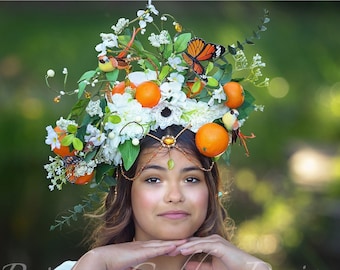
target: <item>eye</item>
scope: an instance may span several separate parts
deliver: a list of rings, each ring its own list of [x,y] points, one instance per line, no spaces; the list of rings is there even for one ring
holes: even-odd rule
[[[194,177],[189,177],[185,179],[185,182],[188,183],[197,183],[201,181],[197,178],[195,177]]]
[[[145,182],[150,183],[160,183],[160,179],[155,177],[149,177],[151,178],[147,178],[145,181]]]

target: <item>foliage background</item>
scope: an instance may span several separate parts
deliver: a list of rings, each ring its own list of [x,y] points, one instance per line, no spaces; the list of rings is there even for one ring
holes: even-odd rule
[[[258,137],[248,143],[252,155],[245,159],[242,147],[233,146],[232,167],[222,169],[231,184],[232,193],[227,203],[229,211],[237,226],[234,241],[246,250],[268,261],[278,270],[315,269],[336,269],[339,264],[340,236],[340,168],[340,53],[340,37],[338,33],[340,2],[234,2],[154,1],[159,11],[173,14],[178,20],[205,40],[223,44],[230,44],[249,36],[266,8],[270,11],[271,22],[268,30],[254,46],[245,47],[247,52],[261,54],[268,67],[262,72],[273,80],[268,89],[250,89],[260,104],[265,104],[265,113],[254,113],[242,131],[246,133],[254,132]],[[43,164],[48,162],[49,148],[44,143],[46,125],[53,124],[60,115],[66,116],[66,109],[75,99],[65,100],[58,104],[53,103],[54,93],[48,90],[44,82],[45,71],[51,67],[57,71],[55,83],[62,87],[61,71],[66,66],[69,70],[69,82],[75,82],[84,71],[91,69],[96,66],[96,53],[93,47],[100,42],[99,33],[110,31],[110,27],[121,17],[133,18],[137,9],[144,8],[145,1],[76,2],[0,2],[0,131],[1,152],[0,159],[1,187],[0,192],[1,213],[0,234],[0,266],[15,262],[25,263],[29,269],[48,269],[67,259],[76,259],[87,249],[80,244],[85,234],[86,222],[81,221],[62,231],[49,232],[49,227],[57,216],[79,202],[86,193],[86,187],[68,185],[62,193],[49,191]],[[76,84],[69,83],[69,89],[75,88]]]

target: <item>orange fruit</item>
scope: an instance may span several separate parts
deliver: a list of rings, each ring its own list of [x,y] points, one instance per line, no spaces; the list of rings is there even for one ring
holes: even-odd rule
[[[86,184],[93,178],[94,174],[94,172],[92,172],[92,173],[88,175],[86,173],[84,176],[76,177],[72,174],[69,176],[68,177],[68,181],[74,184],[77,184],[82,185]]]
[[[202,81],[200,81],[200,85],[199,90],[198,88],[196,92],[193,92],[193,86],[196,82],[197,81],[196,77],[194,81],[188,81],[186,84],[188,88],[189,88],[187,94],[186,92],[187,97],[191,98],[192,97],[196,96],[197,95],[201,92],[205,85]]]
[[[54,148],[53,151],[56,155],[58,155],[62,157],[69,156],[73,156],[75,152],[75,150],[70,151],[70,150],[69,146],[65,146],[61,145],[60,148]],[[57,125],[54,129],[57,134],[58,134],[58,139],[60,143],[62,140],[66,135],[66,131],[60,129]]]
[[[243,88],[241,84],[237,82],[232,81],[223,85],[223,89],[227,97],[227,101],[225,103],[226,106],[232,109],[235,109],[241,106],[244,102],[244,100],[245,96]]]
[[[135,97],[136,99],[143,107],[147,107],[151,108],[157,105],[161,97],[161,92],[159,87],[155,82],[149,81],[145,81],[137,86],[136,89]]]
[[[207,123],[200,127],[197,132],[195,136],[195,140],[196,146],[201,154],[208,157],[215,157],[223,153],[227,149],[229,142],[229,135],[226,129],[220,125],[215,123]]]
[[[125,91],[126,87],[130,87],[130,88],[134,89],[137,87],[131,82],[121,81],[112,88],[112,94],[117,94],[115,93],[123,94]]]

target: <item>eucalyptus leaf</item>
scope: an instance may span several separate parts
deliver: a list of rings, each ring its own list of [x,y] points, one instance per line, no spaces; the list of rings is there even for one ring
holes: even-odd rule
[[[174,46],[174,50],[176,53],[183,52],[185,50],[186,50],[189,40],[190,42],[191,37],[191,33],[186,33],[179,35],[175,40]]]
[[[65,136],[61,141],[61,145],[64,146],[70,146],[72,144],[73,140],[75,137],[75,135],[73,134],[69,134]]]
[[[132,144],[132,140],[128,140],[118,146],[119,150],[122,156],[122,158],[125,170],[129,170],[135,161],[138,155],[140,150],[140,146],[138,145],[136,146]]]

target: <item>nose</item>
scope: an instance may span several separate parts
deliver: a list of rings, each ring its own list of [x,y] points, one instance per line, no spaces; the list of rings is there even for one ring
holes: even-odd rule
[[[165,196],[165,201],[168,203],[176,203],[183,202],[184,200],[184,194],[179,182],[178,184],[177,180],[174,184],[174,182],[168,182],[166,189]]]

